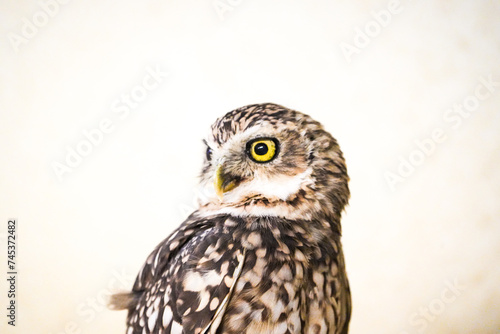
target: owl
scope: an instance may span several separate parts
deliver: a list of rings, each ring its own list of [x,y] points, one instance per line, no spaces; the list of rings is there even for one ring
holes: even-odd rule
[[[309,116],[276,104],[267,103],[250,105],[232,111],[215,121],[205,141],[206,153],[200,178],[201,196],[199,208],[151,253],[139,273],[131,292],[113,295],[111,302],[112,309],[128,309],[127,333],[225,333],[229,334],[256,333],[290,334],[295,333],[347,333],[351,310],[351,301],[341,242],[341,214],[349,199],[348,176],[343,155],[335,139],[316,121]]]

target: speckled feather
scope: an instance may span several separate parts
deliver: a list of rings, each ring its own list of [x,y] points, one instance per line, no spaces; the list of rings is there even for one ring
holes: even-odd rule
[[[238,180],[237,188],[250,189],[237,196],[225,196],[222,201],[208,195],[200,201],[200,209],[195,212],[151,253],[138,276],[131,293],[116,295],[113,301],[116,309],[125,308],[129,310],[127,321],[129,333],[347,333],[351,309],[349,287],[346,274],[341,244],[340,215],[349,198],[347,173],[341,151],[332,136],[307,115],[273,104],[263,104],[244,107],[228,113],[214,123],[207,144],[220,153],[217,161],[224,165],[224,177]],[[245,153],[238,150],[241,144],[251,139],[272,135],[282,144],[280,155],[269,164],[255,166],[245,160]],[[298,186],[285,193],[261,192],[250,187],[265,172],[266,182],[274,182],[278,185],[297,181]],[[202,169],[201,187],[213,187],[214,162],[207,158]],[[307,175],[298,180],[296,175]]]

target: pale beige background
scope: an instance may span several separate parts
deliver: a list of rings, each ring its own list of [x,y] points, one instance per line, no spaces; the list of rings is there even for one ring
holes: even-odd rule
[[[0,7],[0,230],[2,238],[0,267],[4,272],[6,219],[14,217],[19,220],[18,327],[7,327],[3,310],[1,333],[124,333],[125,312],[108,312],[103,305],[108,292],[129,288],[142,262],[155,245],[177,226],[193,207],[194,189],[203,153],[201,139],[215,118],[236,107],[251,103],[272,101],[311,114],[329,129],[343,147],[351,179],[352,199],[343,220],[344,244],[353,297],[352,333],[498,333],[500,326],[500,10],[499,1],[402,1],[391,6],[388,1],[250,1],[246,0],[82,1],[18,1],[1,0]],[[93,151],[59,181],[52,168],[54,162],[64,163],[68,148],[74,149],[86,139],[81,132],[97,128],[103,119],[109,119],[114,127]],[[141,85],[149,67],[170,73],[124,119],[114,112],[112,104]],[[447,110],[456,104],[473,103],[477,85],[489,77],[498,84],[469,116],[446,121]],[[342,43],[353,44],[358,29],[373,28],[369,42],[347,61],[341,50]],[[423,162],[391,189],[386,179],[387,172],[397,172],[401,160],[411,158]],[[424,158],[415,141],[426,141],[436,129],[445,133]],[[378,32],[374,15],[393,7],[397,10]],[[0,280],[0,309],[6,305],[6,280]],[[220,18],[213,4],[230,6]],[[39,26],[35,33],[24,26],[35,20]],[[51,17],[44,13],[40,3],[50,3]],[[25,36],[29,36],[16,48],[10,40]],[[479,87],[481,97],[489,91]]]

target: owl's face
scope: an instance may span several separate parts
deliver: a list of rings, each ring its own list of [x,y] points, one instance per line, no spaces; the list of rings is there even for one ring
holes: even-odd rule
[[[207,213],[229,213],[241,216],[280,216],[290,218],[310,219],[328,210],[340,214],[348,199],[347,176],[344,160],[336,141],[320,125],[308,116],[275,104],[260,104],[247,106],[233,111],[218,119],[211,128],[211,133],[205,141],[206,147],[206,155],[201,177],[202,195],[200,203]]]

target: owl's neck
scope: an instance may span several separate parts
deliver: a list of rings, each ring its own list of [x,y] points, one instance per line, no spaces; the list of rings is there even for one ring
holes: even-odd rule
[[[285,200],[278,198],[271,198],[261,195],[255,195],[249,196],[236,203],[232,202],[226,202],[217,200],[202,204],[199,209],[198,214],[202,216],[209,216],[225,214],[241,218],[250,218],[275,217],[290,220],[313,221],[320,221],[324,220],[329,221],[334,229],[340,231],[340,215],[343,208],[336,208],[331,201],[332,196],[328,196],[318,195],[317,191],[308,186],[303,186],[294,194],[290,196]]]

